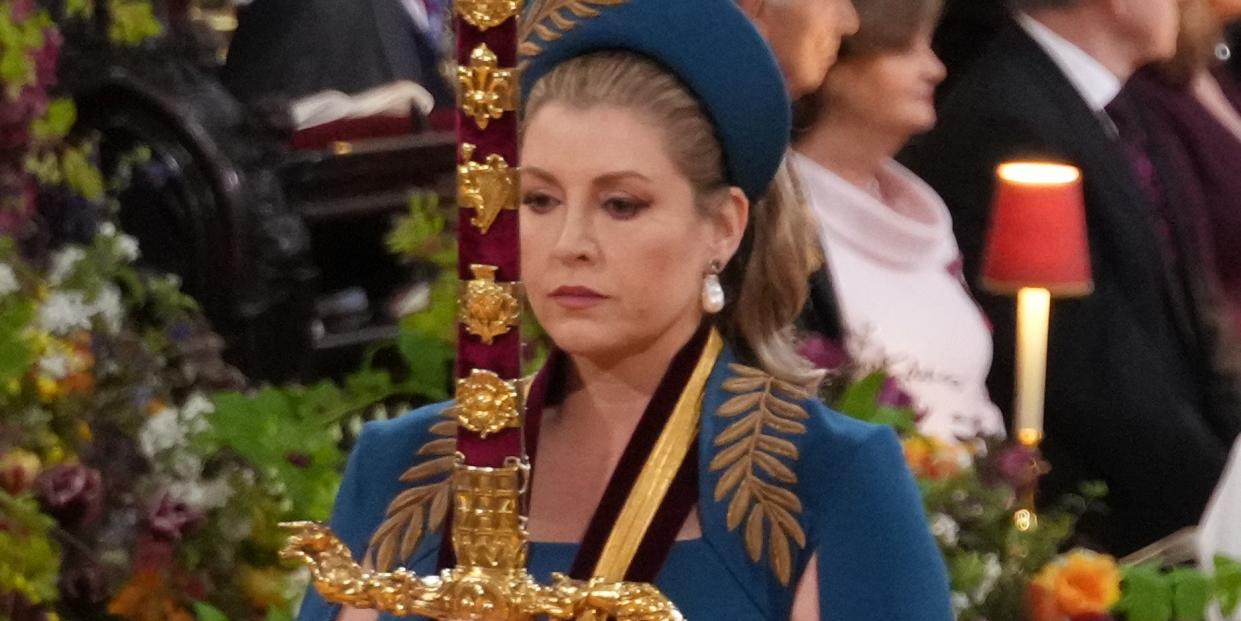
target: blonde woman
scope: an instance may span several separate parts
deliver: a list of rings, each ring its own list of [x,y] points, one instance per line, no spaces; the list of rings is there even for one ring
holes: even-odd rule
[[[581,19],[533,58],[525,75],[529,88],[523,137],[522,266],[529,303],[557,350],[534,382],[525,408],[533,468],[528,527],[533,540],[529,566],[543,580],[553,571],[588,578],[609,532],[629,526],[618,517],[656,439],[666,427],[688,421],[695,439],[625,575],[632,580],[656,583],[690,619],[948,620],[951,616],[944,566],[925,523],[920,498],[892,430],[860,424],[828,410],[812,396],[820,375],[795,353],[789,327],[804,302],[810,259],[800,241],[806,213],[780,192],[768,193],[787,147],[789,125],[787,88],[763,39],[732,0],[630,0],[597,8],[598,15]],[[365,427],[346,473],[332,526],[359,556],[384,536],[390,503],[411,484],[401,475],[421,462],[420,448],[441,439],[433,429],[447,403]],[[425,574],[441,563],[442,524],[435,522],[408,558],[389,559]],[[362,610],[338,612],[311,594],[301,619],[367,618]]]

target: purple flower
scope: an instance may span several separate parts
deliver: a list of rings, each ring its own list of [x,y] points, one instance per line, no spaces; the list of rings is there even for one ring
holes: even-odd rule
[[[799,352],[802,357],[809,361],[817,368],[832,371],[844,368],[851,362],[850,357],[843,345],[817,334],[812,334],[804,337],[801,341],[799,347]]]
[[[913,409],[914,403],[912,398],[895,378],[887,377],[882,386],[877,397],[877,404],[881,407],[885,407],[899,409]]]
[[[33,15],[35,8],[33,0],[15,0],[11,3],[10,10],[11,18],[16,23],[23,23]]]
[[[87,527],[93,524],[101,517],[103,508],[103,488],[101,475],[98,470],[74,463],[55,466],[45,471],[38,479],[38,496],[43,508],[65,528]]]
[[[1013,444],[1001,450],[993,460],[995,475],[1014,489],[1022,492],[1035,484],[1045,468],[1045,464],[1037,451],[1020,444]]]
[[[285,457],[288,462],[298,468],[306,468],[313,464],[313,460],[311,456],[302,452],[288,452]]]
[[[167,541],[178,541],[185,535],[191,532],[203,522],[205,516],[199,511],[192,508],[183,501],[165,493],[160,500],[152,509],[147,518],[148,526],[152,535],[159,539]]]

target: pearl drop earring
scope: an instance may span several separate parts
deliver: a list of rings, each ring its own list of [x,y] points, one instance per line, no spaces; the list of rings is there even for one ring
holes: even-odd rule
[[[704,275],[701,297],[702,305],[705,312],[709,314],[715,314],[721,311],[725,304],[725,294],[718,275],[721,269],[718,261],[712,261],[708,273]]]

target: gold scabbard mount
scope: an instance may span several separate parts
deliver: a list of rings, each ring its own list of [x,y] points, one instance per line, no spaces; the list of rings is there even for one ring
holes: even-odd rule
[[[482,31],[498,26],[517,15],[521,7],[521,3],[517,0],[455,0],[454,4],[455,12],[459,15],[468,23]]]
[[[495,338],[506,334],[519,323],[521,311],[521,303],[518,297],[519,284],[511,283],[499,283],[494,279],[499,268],[489,265],[472,264],[471,269],[475,278],[464,283],[459,305],[459,319],[469,333],[477,337],[485,344],[492,344]]]
[[[506,429],[521,427],[521,405],[516,382],[503,380],[493,371],[474,369],[467,378],[458,380],[456,392],[456,402],[453,408],[453,415],[462,427],[483,437]]]
[[[521,511],[521,498],[529,478],[529,464],[511,457],[502,468],[482,468],[456,463],[453,479],[454,492],[453,543],[459,562],[456,568],[442,571],[437,576],[421,577],[403,568],[389,573],[364,569],[353,560],[349,549],[325,526],[307,521],[282,525],[293,532],[281,556],[310,566],[313,585],[327,600],[356,608],[375,609],[399,616],[419,615],[441,620],[508,621],[532,621],[539,619],[597,621],[683,621],[681,613],[655,586],[639,583],[574,580],[556,573],[550,586],[537,584],[525,569],[529,541]]]
[[[501,118],[505,113],[516,110],[520,92],[520,84],[519,73],[516,69],[500,67],[497,55],[485,44],[480,44],[471,51],[469,65],[458,67],[457,71],[460,105],[464,113],[473,119],[480,129],[486,129],[491,121]]]
[[[519,177],[517,169],[509,166],[508,162],[499,154],[491,154],[481,163],[473,160],[477,146],[465,142],[461,147],[461,162],[458,166],[458,201],[461,208],[474,210],[476,214],[469,220],[481,233],[486,235],[502,210],[516,210],[518,206]]]

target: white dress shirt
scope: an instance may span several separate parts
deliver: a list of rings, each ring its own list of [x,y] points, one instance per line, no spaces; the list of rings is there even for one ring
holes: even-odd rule
[[[1027,14],[1018,11],[1015,17],[1022,28],[1053,60],[1090,108],[1094,111],[1110,134],[1116,136],[1116,127],[1106,115],[1105,109],[1120,92],[1123,86],[1122,80],[1091,55]]]
[[[1204,570],[1213,571],[1215,555],[1223,555],[1236,560],[1241,560],[1241,441],[1238,441],[1233,451],[1230,461],[1208,506],[1199,528],[1199,561]],[[1229,618],[1233,621],[1241,621],[1241,609]],[[1211,613],[1211,620],[1217,620],[1222,618],[1217,609]]]

